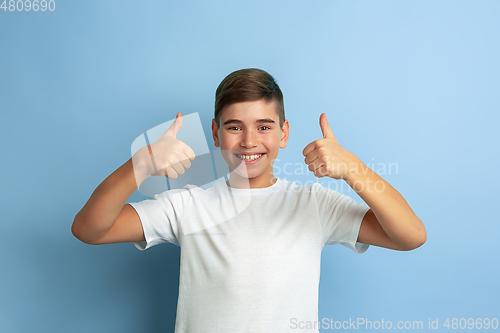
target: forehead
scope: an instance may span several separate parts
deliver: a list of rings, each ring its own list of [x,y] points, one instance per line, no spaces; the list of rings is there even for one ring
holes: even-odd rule
[[[243,121],[254,121],[259,119],[268,118],[275,120],[278,124],[279,117],[274,99],[268,102],[264,98],[256,101],[249,101],[234,103],[228,106],[223,109],[220,117],[221,123],[228,119],[237,119]]]

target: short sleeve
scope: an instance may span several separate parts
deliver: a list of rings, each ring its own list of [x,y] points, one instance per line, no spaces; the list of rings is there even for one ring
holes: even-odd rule
[[[133,243],[140,250],[144,250],[161,243],[169,242],[179,246],[179,242],[178,238],[179,234],[178,222],[180,213],[180,209],[178,199],[174,192],[178,192],[178,190],[171,190],[156,195],[151,199],[146,200],[134,203],[129,203],[136,211],[140,218],[142,225],[146,241]]]
[[[363,203],[358,203],[353,199],[348,196],[333,190],[323,187],[318,184],[314,185],[319,212],[319,216],[324,238],[324,245],[328,245],[341,244],[349,248],[358,253],[363,253],[368,249],[369,245],[357,242],[359,231],[363,218],[370,207]]]

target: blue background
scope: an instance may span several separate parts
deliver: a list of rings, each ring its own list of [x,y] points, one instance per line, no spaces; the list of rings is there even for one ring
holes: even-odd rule
[[[132,244],[91,246],[80,242],[70,233],[71,222],[97,185],[130,157],[130,145],[135,138],[152,127],[174,118],[177,111],[187,114],[199,112],[209,146],[213,149],[210,128],[216,86],[229,72],[254,66],[269,71],[277,80],[284,93],[286,114],[291,126],[289,146],[279,154],[280,163],[297,163],[294,174],[278,176],[302,182],[316,179],[299,167],[303,162],[301,151],[308,143],[321,137],[318,117],[324,111],[339,142],[366,163],[398,163],[397,173],[383,175],[406,199],[427,227],[428,243],[409,253],[372,247],[361,256],[342,246],[328,246],[323,251],[319,317],[341,321],[363,318],[373,321],[422,321],[427,331],[429,317],[441,326],[447,318],[499,318],[498,217],[498,158],[500,94],[500,1],[221,1],[217,2],[171,1],[56,1],[55,12],[0,12],[1,206],[0,241],[0,332],[173,332],[178,289],[179,248],[169,243],[140,253]],[[342,191],[361,201],[344,183]],[[131,201],[145,199],[136,192]]]

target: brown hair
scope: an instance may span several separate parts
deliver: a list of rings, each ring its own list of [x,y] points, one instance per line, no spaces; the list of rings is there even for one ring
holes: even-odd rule
[[[214,118],[219,129],[220,127],[220,118],[223,108],[232,104],[240,102],[261,100],[263,97],[268,103],[275,99],[276,105],[276,111],[279,117],[280,128],[282,127],[285,120],[283,94],[275,80],[270,74],[263,70],[255,68],[248,68],[235,71],[224,78],[217,88],[215,96],[215,107]]]

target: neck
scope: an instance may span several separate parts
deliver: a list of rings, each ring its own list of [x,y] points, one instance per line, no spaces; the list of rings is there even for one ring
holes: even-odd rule
[[[239,175],[234,172],[230,173],[229,180],[226,182],[229,187],[236,188],[244,188],[248,189],[257,188],[264,188],[269,187],[276,183],[277,179],[272,173],[266,177],[247,178]]]

